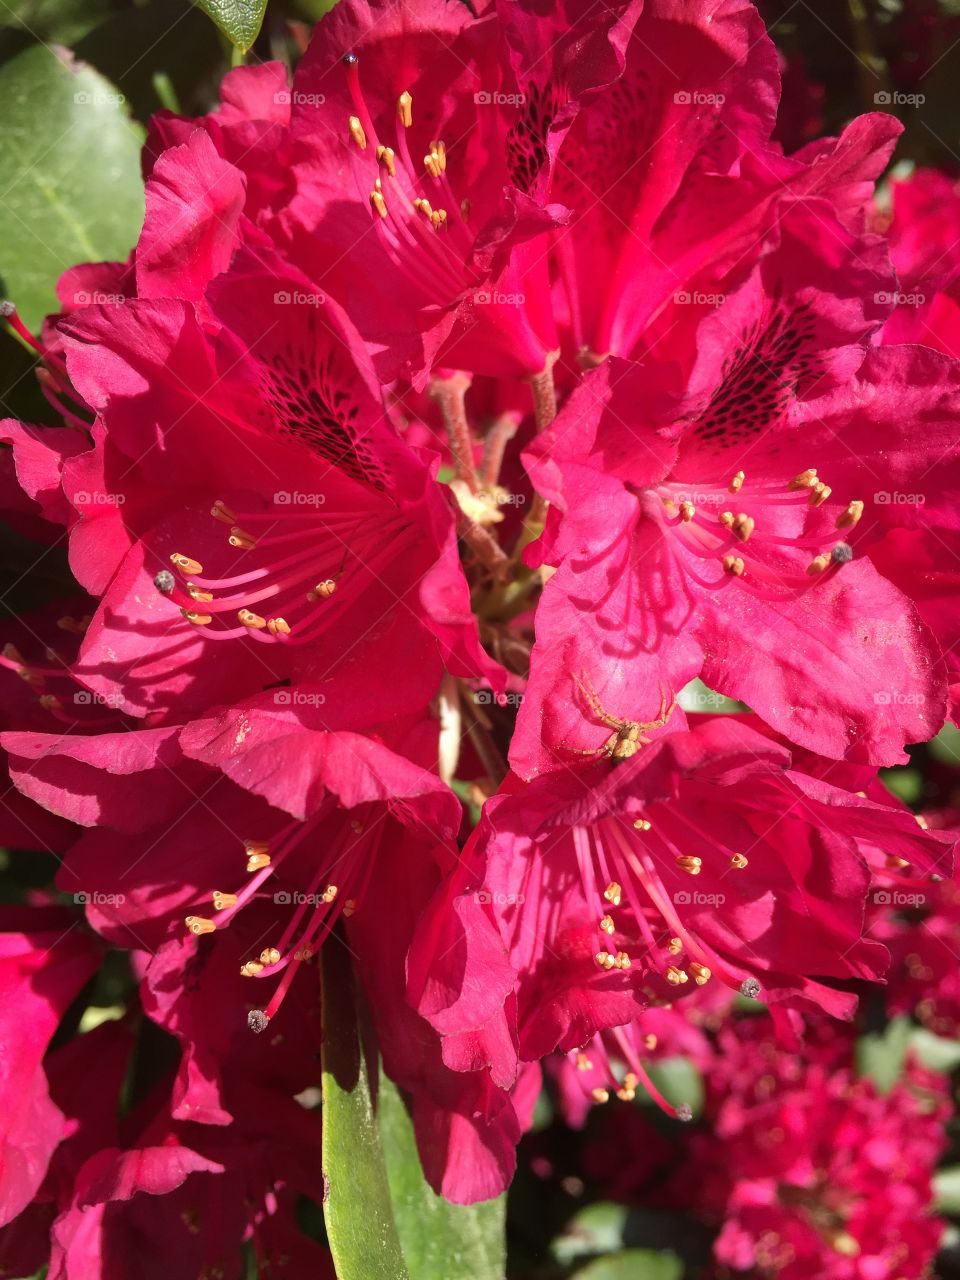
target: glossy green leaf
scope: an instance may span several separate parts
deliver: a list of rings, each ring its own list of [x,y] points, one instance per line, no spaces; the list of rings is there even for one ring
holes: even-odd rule
[[[122,95],[96,71],[73,60],[69,53],[38,45],[29,48],[0,67],[0,99],[4,104],[3,126],[0,130],[0,276],[5,294],[14,300],[28,325],[36,328],[45,314],[57,308],[54,285],[63,270],[79,262],[126,258],[135,241],[143,217],[143,193],[139,162],[142,133],[128,118]]]
[[[394,1280],[410,1280],[394,1218],[377,1110],[380,1081],[376,1056],[360,1043],[355,985],[348,951],[333,938],[322,950],[323,1053],[322,1070],[323,1118],[322,1159],[328,1190],[324,1213],[330,1246],[339,1280],[374,1280],[385,1275]]]
[[[570,1280],[680,1280],[684,1269],[676,1255],[641,1249],[628,1249],[621,1253],[597,1259],[574,1273]]]
[[[266,0],[197,0],[199,6],[216,24],[237,48],[245,52],[252,46],[260,30],[266,8]]]
[[[501,1280],[505,1272],[505,1197],[471,1206],[455,1205],[436,1195],[424,1179],[414,1137],[412,1121],[393,1083],[382,1077],[380,1097],[380,1122],[395,1219],[409,1273],[416,1280]]]
[[[366,1030],[362,997],[358,998],[347,951],[333,942],[323,949],[323,1167],[329,1190],[323,1213],[339,1280],[474,1280],[502,1280],[505,1273],[505,1197],[474,1206],[453,1205],[434,1193],[424,1179],[409,1114],[395,1086],[379,1072],[377,1058]]]

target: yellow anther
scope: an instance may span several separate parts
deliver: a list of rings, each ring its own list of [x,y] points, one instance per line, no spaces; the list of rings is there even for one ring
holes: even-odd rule
[[[639,818],[632,823],[633,827],[639,831],[647,831],[651,829],[651,825],[650,821],[642,818]]]
[[[212,896],[214,908],[218,911],[224,910],[225,908],[235,906],[238,900],[237,895],[229,892],[215,891]]]
[[[816,507],[821,506],[832,495],[832,488],[822,482],[818,482],[811,488],[809,496],[809,505]]]
[[[693,876],[700,875],[702,867],[702,861],[699,857],[683,855],[676,858],[676,865],[682,870]]]
[[[433,212],[431,216],[431,222],[435,230],[439,230],[445,226],[447,222],[447,214],[446,210],[442,208]]]
[[[743,559],[731,554],[723,556],[722,563],[724,571],[730,575],[738,577],[743,576],[745,567]]]
[[[212,506],[210,514],[214,518],[228,525],[235,525],[237,522],[237,517],[229,507],[221,500],[217,499]]]
[[[398,97],[398,115],[401,122],[404,127],[409,128],[412,124],[412,97],[409,92],[405,91]]]
[[[631,961],[629,955],[624,951],[618,951],[615,956],[614,960],[614,964],[616,968],[623,970],[631,968]]]
[[[265,618],[245,608],[238,611],[237,616],[240,623],[244,626],[251,629],[263,629],[267,624]]]
[[[52,694],[43,694],[38,699],[41,706],[46,710],[53,710],[61,708],[63,704],[60,698]]]
[[[748,865],[748,860],[742,853],[734,853],[729,860],[731,867],[737,869],[745,869]]]
[[[598,1087],[591,1090],[591,1095],[594,1101],[599,1104],[605,1104],[609,1099],[609,1093],[604,1087]]]
[[[794,477],[788,484],[789,490],[810,489],[819,483],[817,477],[817,472],[815,468],[809,468]]]
[[[672,937],[667,944],[668,953],[675,956],[679,954],[683,949],[683,943],[681,938],[677,937]]]
[[[178,553],[173,553],[170,557],[171,564],[185,575],[191,576],[204,573],[202,564],[185,555]]]
[[[304,962],[310,960],[314,953],[312,948],[308,945],[298,949],[294,953],[294,958],[300,962]]]
[[[322,895],[322,900],[327,903],[334,901],[339,891],[338,886],[333,884],[326,885],[326,887]]]
[[[733,523],[732,531],[736,537],[743,542],[748,541],[755,528],[755,520],[744,513],[738,513]]]
[[[316,584],[311,591],[307,593],[307,601],[314,602],[319,599],[326,599],[331,597],[336,591],[336,582],[332,579],[327,579]]]
[[[831,1238],[830,1242],[835,1251],[846,1257],[855,1257],[859,1256],[861,1249],[857,1240],[850,1233],[843,1231],[835,1233]]]
[[[577,1051],[575,1058],[576,1068],[581,1071],[590,1071],[593,1067],[593,1063],[583,1051]]]
[[[228,541],[230,545],[236,548],[244,550],[252,550],[256,548],[257,544],[257,540],[250,534],[238,526],[234,526],[231,531]]]
[[[353,140],[358,146],[362,150],[366,148],[367,142],[366,135],[360,120],[358,116],[350,116],[348,124],[350,135]]]
[[[598,926],[600,930],[609,935],[613,934],[615,930],[615,923],[612,917],[608,913],[601,918]]]
[[[745,480],[745,473],[741,470],[733,474],[728,486],[729,493],[735,493],[739,492],[743,485]]]
[[[684,522],[689,522],[693,520],[696,512],[696,509],[693,503],[689,501],[682,501],[679,506],[679,511],[681,518]]]
[[[608,952],[598,952],[595,956],[595,960],[599,968],[607,970],[613,968],[616,962],[616,956]]]
[[[734,523],[734,513],[730,511],[724,511],[719,514],[718,519],[719,523],[727,529],[731,529]]]
[[[429,219],[432,218],[433,209],[430,203],[426,198],[418,197],[413,200],[413,207],[419,212]]]
[[[346,900],[342,908],[342,915],[347,918],[351,917],[355,913],[356,907],[356,901],[351,898]]]
[[[695,983],[700,986],[705,985],[710,979],[712,975],[709,968],[697,962],[691,962],[689,968],[694,977]]]
[[[276,947],[270,947],[262,950],[259,958],[261,963],[266,966],[271,965],[276,965],[281,958],[281,953]]]
[[[929,824],[925,817],[921,814],[915,814],[914,817],[916,822],[920,828],[925,830],[929,829]]]
[[[247,840],[243,842],[247,860],[246,868],[248,872],[254,872],[271,866],[271,860],[266,843]]]
[[[437,158],[441,171],[445,171],[446,167],[446,150],[444,142],[441,140],[430,141],[430,151],[431,155]]]
[[[186,925],[190,932],[196,936],[212,933],[216,930],[216,925],[212,920],[202,917],[194,915],[189,915],[185,920]]]
[[[886,860],[887,867],[891,869],[902,870],[909,867],[911,865],[909,861],[896,855],[888,854]]]
[[[625,1085],[617,1090],[617,1096],[620,1100],[628,1102],[634,1100],[636,1096],[636,1090],[632,1088],[627,1088]]]
[[[858,523],[862,516],[864,508],[864,501],[856,500],[851,502],[843,512],[837,517],[836,524],[837,528],[849,528],[854,526]]]
[[[666,970],[665,977],[670,985],[678,986],[685,984],[688,980],[688,973],[676,966],[672,965]]]
[[[603,892],[603,896],[606,901],[610,902],[612,906],[616,907],[620,905],[622,892],[622,886],[618,883],[612,880],[607,886]]]
[[[439,161],[435,155],[431,153],[424,156],[423,161],[428,173],[433,177],[439,179],[441,172]]]
[[[377,160],[384,166],[391,177],[396,177],[395,158],[395,154],[392,148],[380,144],[377,149]]]
[[[241,976],[248,977],[254,977],[261,972],[264,967],[259,961],[248,961],[240,969]]]
[[[183,608],[181,612],[184,618],[192,624],[198,626],[202,626],[209,625],[212,621],[212,616],[200,613],[194,610]]]
[[[289,635],[291,632],[291,628],[284,618],[280,617],[267,619],[267,629],[270,634],[275,636],[280,635]]]
[[[373,208],[382,219],[386,219],[388,215],[385,201],[381,191],[374,189],[370,194],[370,201]]]
[[[807,567],[807,574],[811,576],[816,576],[824,572],[829,566],[831,562],[831,556],[827,553],[822,553],[814,558]]]
[[[192,583],[188,582],[184,585],[188,595],[195,601],[206,603],[212,601],[214,597],[213,593],[197,587]]]
[[[656,1049],[658,1042],[658,1037],[653,1033],[647,1033],[642,1038],[642,1045],[649,1053]]]

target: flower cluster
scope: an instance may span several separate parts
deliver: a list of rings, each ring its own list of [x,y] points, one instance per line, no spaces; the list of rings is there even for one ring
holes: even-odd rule
[[[575,3],[342,0],[319,24],[291,82],[280,63],[233,69],[207,117],[156,116],[145,147],[146,220],[130,260],[73,267],[39,338],[6,315],[38,351],[41,384],[63,427],[4,422],[10,518],[68,547],[74,594],[17,621],[0,658],[13,844],[55,851],[58,894],[2,914],[0,954],[15,1053],[0,1058],[0,1076],[24,1103],[0,1124],[0,1210],[26,1260],[52,1230],[51,1278],[88,1276],[135,1231],[155,1242],[171,1277],[227,1266],[243,1240],[312,1274],[327,1263],[296,1227],[296,1196],[323,1198],[317,1116],[301,1100],[316,1083],[322,1038],[318,959],[325,947],[349,947],[388,1073],[406,1095],[427,1180],[451,1201],[495,1197],[510,1181],[547,1058],[574,1110],[642,1090],[663,1005],[722,1008],[738,994],[769,1005],[783,1034],[811,1009],[849,1020],[865,984],[884,977],[894,925],[873,927],[877,889],[922,896],[951,875],[954,833],[916,820],[877,773],[938,732],[957,701],[960,365],[954,357],[957,211],[931,177],[897,187],[893,219],[873,202],[898,126],[881,112],[787,155],[776,137],[777,57],[750,0],[650,0],[592,7]],[[837,1116],[871,1131],[882,1171],[908,1115],[816,1059],[801,1077],[765,1078],[724,1104],[722,1160],[751,1164],[759,1124],[792,1132],[813,1107],[821,1127],[787,1152],[791,1167],[757,1166],[728,1207],[720,1260],[751,1266],[769,1224],[805,1260],[824,1213],[846,1240],[881,1250],[890,1215],[854,1221],[834,1204],[782,1201],[798,1163],[817,1161]],[[117,1127],[115,1113],[139,1030],[139,1011],[47,1047],[105,952],[128,952],[143,1014],[171,1048]],[[748,1036],[727,1048],[736,1073],[756,1050]]]

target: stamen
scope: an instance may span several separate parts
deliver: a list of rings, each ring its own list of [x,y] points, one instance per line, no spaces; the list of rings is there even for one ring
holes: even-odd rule
[[[184,608],[180,610],[184,618],[192,624],[198,626],[205,626],[210,624],[213,620],[212,615],[198,613],[197,611]]]
[[[693,876],[697,876],[701,873],[702,865],[702,860],[698,857],[683,855],[676,858],[676,864],[682,870]]]
[[[291,629],[288,623],[281,617],[267,619],[266,627],[269,634],[275,636],[291,634]]]
[[[257,1034],[261,1034],[266,1029],[269,1024],[269,1018],[266,1012],[260,1009],[254,1009],[249,1011],[247,1018],[248,1027]]]
[[[381,191],[374,189],[370,194],[370,201],[372,206],[382,219],[388,218],[388,213],[384,198]]]
[[[742,853],[734,853],[730,858],[729,862],[731,867],[737,869],[745,869],[748,865],[748,860]]]
[[[233,511],[221,500],[217,499],[212,506],[210,514],[215,519],[230,526],[235,526],[238,522],[237,517]]]
[[[639,818],[633,822],[633,827],[639,831],[649,831],[652,825],[650,821],[642,818]]]
[[[819,483],[817,477],[817,472],[815,468],[808,468],[793,478],[787,486],[789,490],[810,489]]]
[[[722,564],[724,571],[729,574],[736,577],[743,577],[745,567],[743,559],[730,554],[723,556]]]
[[[307,601],[314,602],[319,599],[328,599],[333,595],[336,589],[336,582],[332,579],[328,579],[321,582],[317,583],[311,591],[307,593]]]
[[[733,523],[732,530],[734,534],[743,542],[748,541],[755,528],[755,520],[744,513],[738,513]]]
[[[739,492],[743,485],[745,480],[745,473],[741,470],[734,474],[729,483],[728,488],[729,492],[734,493]]]
[[[604,1087],[596,1087],[591,1092],[591,1096],[596,1103],[601,1105],[605,1103],[609,1100],[609,1093]]]
[[[850,503],[844,511],[837,519],[836,524],[837,528],[850,528],[855,526],[859,521],[863,515],[864,505],[863,501],[855,500]]]
[[[407,91],[403,91],[398,99],[398,115],[402,125],[406,128],[412,127],[412,95]]]
[[[215,891],[212,896],[212,900],[215,910],[220,911],[227,907],[236,905],[238,899],[237,895],[229,892]]]
[[[236,616],[243,626],[253,629],[264,629],[267,625],[266,619],[255,613],[247,609],[241,609]]]
[[[812,507],[820,507],[829,498],[832,493],[832,488],[819,480],[810,491],[809,502]]]
[[[248,977],[257,977],[264,967],[259,961],[248,961],[240,969],[241,976]]]
[[[380,145],[377,149],[377,161],[384,166],[390,177],[396,177],[395,153],[393,149],[388,146]]]
[[[203,570],[203,565],[187,556],[178,553],[175,553],[170,556],[170,560],[173,565],[185,575],[189,577],[202,574]]]
[[[695,983],[700,986],[705,985],[712,976],[711,971],[707,966],[703,965],[696,961],[692,961],[689,966],[691,972],[694,976]]]
[[[350,135],[353,140],[361,150],[366,149],[367,141],[365,131],[358,116],[350,116],[348,124]]]
[[[613,934],[615,930],[615,924],[613,919],[608,913],[601,918],[598,926],[600,930],[609,935]]]
[[[666,971],[664,976],[669,984],[675,986],[679,986],[688,982],[689,975],[683,970],[677,966],[671,964]]]
[[[669,954],[675,956],[679,954],[683,949],[683,943],[681,938],[674,936],[669,941],[666,948]]]
[[[278,964],[281,958],[281,952],[275,947],[264,948],[260,955],[260,962],[265,966],[270,966]]]
[[[257,540],[250,534],[238,526],[234,526],[228,539],[229,545],[238,549],[247,550],[252,550],[256,548],[257,544]]]
[[[621,902],[622,888],[620,884],[612,880],[607,886],[603,892],[603,897],[615,907],[619,906]]]
[[[215,923],[211,919],[193,915],[191,915],[185,918],[185,923],[190,932],[196,936],[200,936],[214,932],[217,929]]]
[[[680,517],[684,522],[688,523],[693,520],[696,513],[696,509],[693,503],[689,501],[682,501],[679,507]]]

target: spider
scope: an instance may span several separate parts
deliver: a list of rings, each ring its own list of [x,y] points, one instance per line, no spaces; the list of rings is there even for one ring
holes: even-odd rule
[[[629,721],[612,715],[604,708],[599,696],[589,682],[589,677],[585,677],[587,684],[575,677],[576,683],[597,720],[614,730],[599,748],[582,749],[566,748],[575,754],[605,757],[616,763],[630,759],[642,746],[650,743],[651,739],[645,736],[647,731],[661,727],[666,723],[677,703],[676,695],[671,693],[670,705],[662,684],[659,689],[661,700],[657,718],[650,722]]]

